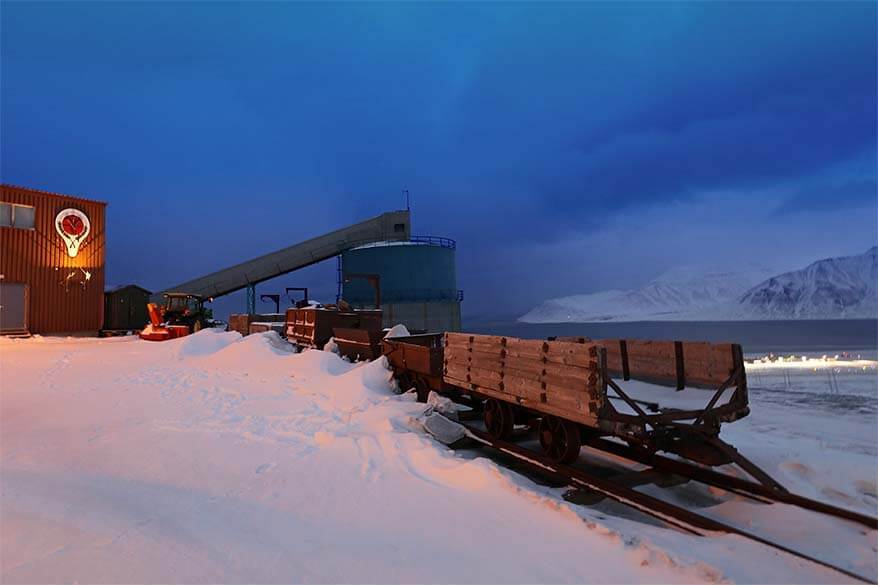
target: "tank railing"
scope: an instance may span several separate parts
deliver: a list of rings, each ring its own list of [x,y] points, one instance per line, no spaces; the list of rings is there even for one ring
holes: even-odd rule
[[[456,241],[450,238],[435,236],[411,236],[409,241],[413,243],[420,244],[437,246],[445,248],[456,249]]]
[[[427,236],[411,236],[409,240],[397,240],[381,241],[367,240],[346,242],[350,249],[380,247],[386,247],[404,245],[414,245],[433,246],[451,249],[456,249],[456,240],[449,238],[429,235]]]
[[[443,301],[454,301],[459,302],[463,300],[463,291],[458,289],[405,289],[403,290],[382,290],[381,298],[382,304],[393,303]],[[349,291],[351,298],[345,298],[346,301],[352,304],[357,305],[368,303],[374,303],[374,293],[367,296],[363,293],[357,294],[357,292]]]

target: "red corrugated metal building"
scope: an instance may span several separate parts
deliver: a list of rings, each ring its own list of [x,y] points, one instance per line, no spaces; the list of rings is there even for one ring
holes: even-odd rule
[[[77,197],[8,185],[0,185],[0,333],[28,332],[32,333],[97,334],[102,327],[104,304],[105,230],[105,203]]]

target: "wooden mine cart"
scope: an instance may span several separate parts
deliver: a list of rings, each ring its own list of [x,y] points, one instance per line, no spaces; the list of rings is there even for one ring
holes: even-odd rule
[[[497,438],[509,438],[516,424],[538,425],[540,442],[546,455],[559,462],[570,462],[578,456],[582,443],[603,436],[617,437],[646,452],[666,451],[706,465],[737,464],[766,484],[774,481],[718,438],[721,423],[738,419],[749,414],[746,379],[740,345],[691,342],[622,340],[533,340],[449,332],[444,334],[442,391],[452,388],[484,400],[484,421],[488,432]]]
[[[578,456],[583,443],[608,452],[628,449],[626,456],[649,459],[659,451],[677,454],[685,459],[712,466],[734,463],[769,489],[784,491],[781,485],[719,438],[721,423],[734,421],[749,414],[747,385],[741,348],[738,344],[610,339],[592,341],[586,338],[556,338],[545,341],[450,332],[383,339],[382,349],[403,389],[415,388],[421,401],[433,390],[466,402],[482,414],[487,431],[496,439],[508,440],[516,426],[526,425],[538,431],[539,442],[548,458],[568,464]],[[628,447],[605,438],[622,439]]]
[[[286,310],[286,324],[285,328],[287,339],[296,343],[301,347],[322,348],[334,334],[334,329],[361,329],[373,331],[381,331],[382,318],[380,310],[366,310],[340,311],[336,308],[322,307],[307,307],[303,308],[291,308]]]
[[[333,327],[333,336],[338,347],[339,354],[347,357],[353,361],[364,360],[372,360],[378,358],[382,354],[381,342],[385,332],[380,328],[380,323],[376,324],[367,320],[361,324],[364,328]]]
[[[443,357],[444,333],[433,333],[391,338],[384,338],[382,342],[382,350],[388,361],[401,387],[405,390],[415,388],[420,401],[424,402],[431,390],[438,392],[452,388],[443,388]]]

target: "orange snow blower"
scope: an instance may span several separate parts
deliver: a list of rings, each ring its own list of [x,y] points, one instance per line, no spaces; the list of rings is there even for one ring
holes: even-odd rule
[[[198,331],[208,325],[209,317],[209,311],[204,308],[204,298],[197,295],[185,293],[167,293],[163,295],[166,300],[164,307],[153,303],[147,305],[150,322],[139,334],[142,339],[152,341],[162,341],[185,336]]]

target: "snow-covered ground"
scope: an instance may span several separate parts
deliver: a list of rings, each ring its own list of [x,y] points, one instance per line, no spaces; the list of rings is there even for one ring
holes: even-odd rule
[[[472,452],[453,452],[424,433],[420,420],[426,406],[395,393],[384,361],[351,365],[330,352],[310,351],[296,355],[272,333],[249,336],[207,330],[183,339],[154,344],[133,338],[0,340],[0,581],[7,583],[93,582],[97,583],[456,582],[847,582],[842,575],[737,537],[696,538],[659,526],[617,506],[578,507],[562,500],[562,489],[543,487]],[[867,408],[855,412],[832,402],[784,402],[781,392],[752,388],[752,416],[724,428],[723,436],[799,493],[871,513],[876,512],[876,396],[860,396]],[[761,506],[717,490],[687,484],[661,494],[774,536],[876,579],[876,535],[852,525],[779,506]]]

